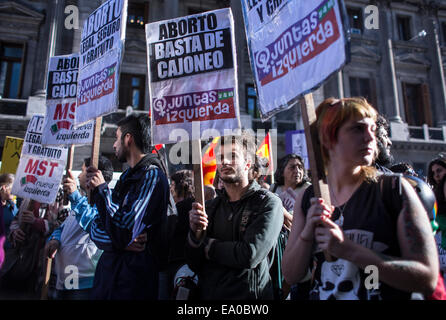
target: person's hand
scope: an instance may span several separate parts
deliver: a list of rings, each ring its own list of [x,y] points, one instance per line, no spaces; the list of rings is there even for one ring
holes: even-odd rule
[[[290,232],[291,230],[292,223],[293,219],[293,216],[284,208],[283,207],[284,221],[283,226],[286,230]]]
[[[347,240],[344,236],[342,229],[335,223],[327,217],[322,219],[322,223],[315,229],[315,239],[321,249],[329,254],[339,258],[342,256],[343,246]]]
[[[311,198],[310,200],[311,206],[307,212],[306,221],[304,228],[302,231],[301,236],[304,240],[305,239],[309,241],[313,241],[315,228],[319,225],[326,219],[330,218],[334,210],[334,206],[327,206],[322,198]]]
[[[72,170],[67,170],[67,175],[63,180],[63,186],[64,192],[68,194],[69,195],[76,191],[77,189],[76,181],[71,171]]]
[[[134,240],[125,250],[130,251],[137,252],[141,252],[145,250],[147,241],[147,233],[145,232],[136,237]]]
[[[56,240],[57,239],[52,239],[45,245],[44,252],[44,256],[49,258],[54,259],[55,256],[57,252],[60,247],[60,241]]]
[[[16,229],[11,232],[11,236],[14,243],[14,244],[21,243],[25,241],[26,234],[19,228],[17,229]]]
[[[195,201],[192,205],[192,210],[189,211],[189,218],[190,228],[194,233],[197,239],[198,237],[199,239],[199,232],[200,232],[206,229],[208,225],[208,221],[207,216],[204,212],[201,204]]]
[[[21,213],[20,222],[22,223],[33,224],[35,222],[36,218],[34,215],[35,214],[31,211],[24,211]]]
[[[105,182],[101,171],[96,168],[92,166],[89,166],[87,170],[87,176],[86,174],[87,180],[87,185],[88,189],[92,190],[94,189]]]

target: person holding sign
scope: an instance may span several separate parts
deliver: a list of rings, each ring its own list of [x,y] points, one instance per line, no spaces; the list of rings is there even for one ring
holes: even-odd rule
[[[195,202],[189,214],[190,230],[186,247],[186,253],[188,264],[192,270],[198,274],[199,299],[209,300],[226,299],[236,300],[273,299],[273,288],[269,270],[268,254],[272,249],[278,238],[283,222],[282,204],[279,198],[269,191],[261,188],[255,180],[251,181],[247,178],[255,160],[255,144],[252,136],[242,132],[242,136],[229,136],[221,139],[221,147],[216,149],[217,165],[218,174],[224,185],[224,190],[215,198],[206,203],[205,213],[200,203]]]
[[[86,183],[86,174],[91,158],[86,158],[82,167],[82,171],[78,178],[81,190],[77,189],[76,182],[70,170],[68,171],[69,175],[64,180],[64,190],[68,195],[71,205],[72,210],[62,225],[53,232],[49,237],[44,252],[46,256],[55,260],[55,272],[57,277],[56,286],[57,299],[68,300],[88,300],[93,282],[97,261],[102,253],[93,242],[89,234],[91,222],[88,218],[94,216],[96,210],[89,205],[86,197],[81,195],[80,191],[84,192],[87,190]],[[103,156],[99,156],[98,165],[107,183],[111,182],[113,175],[113,166],[109,159]],[[74,281],[73,276],[76,271],[78,275]],[[71,267],[76,265],[76,270]],[[76,221],[79,216],[80,222]]]
[[[93,167],[87,168],[87,186],[92,190],[91,197],[99,212],[91,224],[92,232],[97,236],[92,238],[98,247],[104,251],[98,263],[90,298],[95,299],[158,299],[158,274],[160,270],[159,252],[156,243],[162,236],[160,227],[167,218],[167,210],[169,202],[169,185],[165,174],[162,170],[163,166],[157,155],[150,153],[150,139],[149,120],[147,116],[130,115],[118,122],[118,128],[116,132],[116,140],[113,146],[117,157],[121,162],[125,162],[131,167],[122,174],[113,191],[109,189],[100,170]],[[142,233],[147,233],[147,245],[141,253],[125,249],[137,239]]]
[[[376,151],[375,124],[377,115],[375,109],[362,99],[356,98],[335,99],[331,98],[321,103],[317,109],[317,129],[333,206],[325,205],[323,199],[313,198],[313,185],[298,194],[294,210],[292,230],[283,258],[283,271],[286,281],[291,284],[299,283],[315,265],[310,299],[366,300],[381,299],[409,299],[412,292],[421,292],[428,296],[435,290],[438,274],[438,257],[427,214],[414,190],[406,180],[400,177],[378,175],[376,169],[371,166]]]
[[[13,200],[13,196],[11,193],[11,189],[14,179],[14,175],[6,173],[1,175],[0,176],[0,197],[1,201],[0,208],[0,270],[4,260],[5,254],[4,249],[7,249],[11,247],[11,243],[8,241],[7,237],[11,223],[18,211],[18,208]]]

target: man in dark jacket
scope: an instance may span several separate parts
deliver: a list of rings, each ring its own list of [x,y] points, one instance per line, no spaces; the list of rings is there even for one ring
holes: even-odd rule
[[[189,215],[190,229],[186,246],[186,253],[189,265],[193,271],[197,272],[199,280],[199,298],[213,300],[220,299],[248,300],[259,299],[273,299],[273,291],[272,282],[269,272],[268,254],[274,246],[276,242],[283,223],[282,205],[280,199],[270,192],[260,187],[257,182],[248,180],[248,173],[255,160],[255,144],[252,137],[243,132],[241,136],[224,137],[221,142],[221,147],[216,150],[218,175],[224,184],[224,190],[214,199],[207,202],[205,212],[199,203],[194,203]]]
[[[98,213],[91,224],[91,237],[97,246],[104,251],[97,265],[91,296],[94,299],[157,299],[159,268],[156,262],[157,253],[153,252],[151,245],[156,238],[160,236],[162,222],[167,218],[167,209],[169,201],[169,185],[161,164],[157,156],[150,153],[149,132],[149,124],[148,117],[143,115],[137,116],[131,115],[118,122],[114,147],[117,158],[122,162],[126,162],[131,167],[122,174],[113,191],[108,188],[100,171],[93,167],[89,167],[87,171],[87,179]],[[147,232],[147,246],[141,244],[144,250],[130,250],[126,247],[137,241],[138,236]]]

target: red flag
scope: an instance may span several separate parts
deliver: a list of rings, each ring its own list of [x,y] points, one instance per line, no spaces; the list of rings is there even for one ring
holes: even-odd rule
[[[206,185],[212,185],[216,174],[216,164],[215,148],[217,145],[220,138],[221,137],[215,137],[205,152],[202,158],[203,178],[203,184]]]
[[[155,154],[163,148],[164,148],[164,144],[157,144],[152,151],[153,154]]]

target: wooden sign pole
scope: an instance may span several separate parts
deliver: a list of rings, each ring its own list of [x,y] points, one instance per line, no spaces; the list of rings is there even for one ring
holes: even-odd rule
[[[52,261],[52,259],[48,257],[45,257],[44,270],[44,282],[42,286],[41,295],[40,301],[41,300],[47,300],[48,298],[48,293],[49,283],[51,275]]]
[[[95,120],[95,124],[94,131],[92,147],[91,156],[90,166],[92,166],[96,168],[98,168],[98,166],[100,143],[101,128],[102,122],[102,117],[97,117]],[[90,195],[90,191],[88,192],[89,196],[89,202],[92,206],[93,205],[92,200]]]
[[[271,185],[273,185],[275,183],[274,178],[275,170],[274,166],[272,145],[271,132],[269,132],[268,135],[268,147],[270,164],[269,164],[271,167]]]
[[[316,116],[313,96],[311,93],[305,95],[300,101],[305,133],[308,154],[314,193],[315,197],[322,198],[325,204],[329,206],[331,205],[330,195],[325,173],[324,164],[321,152],[316,124]],[[328,253],[324,252],[325,258],[328,261],[333,261],[333,258]]]
[[[197,161],[199,157],[199,159],[198,164],[193,164],[194,177],[195,197],[195,202],[196,202],[200,203],[203,207],[203,211],[205,211],[205,203],[204,199],[205,199],[204,195],[203,180],[202,156],[201,151],[201,144],[200,140],[193,140],[191,141],[192,147],[192,153],[197,156]],[[200,230],[199,233],[201,232]]]
[[[66,167],[66,173],[65,177],[69,176],[68,175],[68,170],[71,170],[73,165],[74,149],[74,145],[71,145],[68,150],[68,153]],[[67,193],[64,193],[64,196],[63,205],[66,206],[69,204],[68,195]]]

